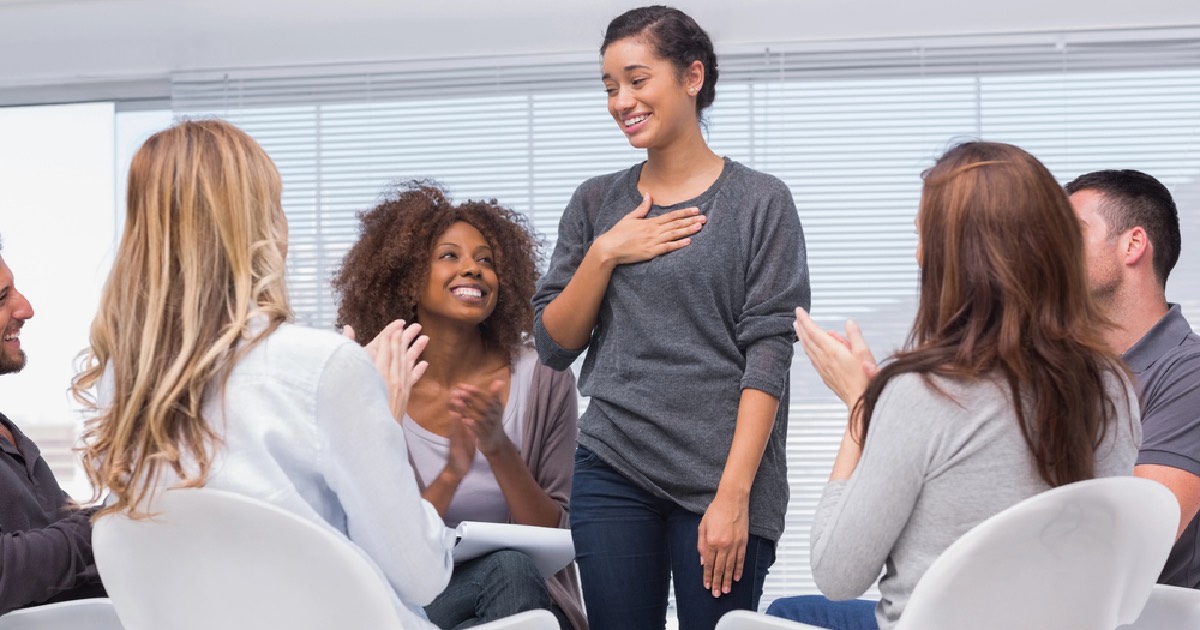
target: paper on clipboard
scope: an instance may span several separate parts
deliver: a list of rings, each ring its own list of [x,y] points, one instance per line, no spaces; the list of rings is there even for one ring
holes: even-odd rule
[[[456,529],[457,541],[453,550],[453,557],[456,564],[502,549],[511,549],[525,552],[534,562],[542,576],[548,578],[563,568],[573,560],[575,553],[569,529],[539,527],[501,523],[463,521]]]

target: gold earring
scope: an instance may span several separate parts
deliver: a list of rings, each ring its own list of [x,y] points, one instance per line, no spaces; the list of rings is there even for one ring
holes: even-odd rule
[[[694,87],[693,87],[689,89],[689,93],[690,95],[694,95],[697,93],[697,89]]]

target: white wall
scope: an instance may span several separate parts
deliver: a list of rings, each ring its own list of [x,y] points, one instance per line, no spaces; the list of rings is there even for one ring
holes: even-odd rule
[[[0,88],[120,79],[155,79],[177,70],[345,61],[366,61],[514,53],[582,51],[595,50],[608,19],[639,2],[603,0],[0,0]],[[971,0],[682,0],[674,4],[694,15],[721,45],[882,37],[1200,25],[1200,3],[1196,0],[1144,0],[1134,3],[1111,0],[1006,0],[1000,3]]]
[[[77,354],[88,345],[88,331],[111,259],[114,216],[114,119],[112,103],[0,109],[0,233],[4,238],[2,256],[14,274],[14,285],[28,298],[36,313],[23,327],[22,346],[29,358],[25,371],[0,377],[1,411],[20,426],[74,424],[77,420],[75,406],[67,394]]]

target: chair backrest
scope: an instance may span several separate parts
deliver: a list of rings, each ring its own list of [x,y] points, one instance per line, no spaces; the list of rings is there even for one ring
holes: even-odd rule
[[[99,630],[124,630],[111,601],[104,598],[94,598],[69,601],[26,608],[7,613],[0,617],[0,630],[60,630],[76,629]]]
[[[970,628],[974,630],[1092,628],[1109,629],[1135,620],[1144,605],[1173,543],[1181,511],[1173,494],[1160,483],[1133,477],[1111,477],[1069,484],[1029,498],[981,523],[953,544],[932,565],[915,589],[896,630],[932,630]]]
[[[1195,630],[1200,628],[1200,590],[1164,585],[1155,585],[1141,614],[1132,624],[1120,626],[1117,630]]]
[[[350,542],[332,529],[319,526],[280,508],[237,494],[201,488],[167,490],[157,494],[151,507],[155,517],[136,521],[119,514],[100,517],[93,528],[94,553],[104,584],[126,630],[230,630],[276,628],[325,630],[335,628],[399,629],[401,625],[391,588]]]

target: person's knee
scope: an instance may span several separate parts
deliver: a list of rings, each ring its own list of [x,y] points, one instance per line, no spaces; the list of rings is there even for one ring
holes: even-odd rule
[[[484,559],[483,572],[477,576],[481,579],[480,618],[490,620],[529,610],[550,608],[552,602],[546,584],[532,559],[525,553],[508,550],[494,552]]]
[[[498,550],[487,557],[489,579],[510,582],[523,582],[543,584],[544,582],[536,565],[530,556],[522,552],[513,550]]]
[[[766,613],[768,615],[782,618],[796,620],[798,611],[803,610],[806,606],[807,601],[805,596],[793,596],[775,599],[768,607]]]

